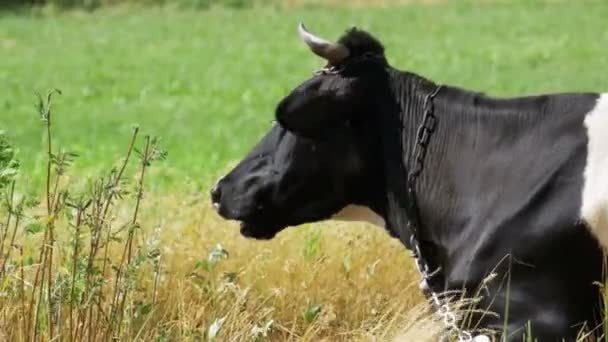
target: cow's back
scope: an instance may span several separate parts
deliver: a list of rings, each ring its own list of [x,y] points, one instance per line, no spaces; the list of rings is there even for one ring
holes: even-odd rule
[[[608,94],[603,94],[598,99],[595,106],[587,115],[584,122],[588,138],[588,147],[584,177],[584,187],[582,197],[581,215],[604,247],[608,247]]]

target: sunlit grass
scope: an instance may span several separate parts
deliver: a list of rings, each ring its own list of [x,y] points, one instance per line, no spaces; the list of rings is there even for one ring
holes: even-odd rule
[[[248,338],[255,325],[262,326],[272,321],[272,336],[277,339],[317,340],[321,337],[337,340],[369,339],[373,336],[385,338],[396,333],[412,322],[408,318],[416,305],[423,302],[417,284],[417,274],[399,242],[391,239],[380,229],[363,225],[349,225],[342,223],[326,223],[311,227],[300,227],[279,234],[275,240],[268,242],[251,241],[239,236],[237,224],[225,224],[207,205],[201,212],[184,203],[178,206],[191,213],[185,221],[170,216],[161,220],[170,224],[163,228],[163,268],[167,274],[166,288],[176,295],[175,302],[182,310],[170,304],[167,308],[185,330],[209,326],[217,319],[226,319],[222,327],[222,335],[229,339],[242,340]],[[218,248],[218,243],[230,254],[208,270],[199,265],[207,264],[208,254]],[[177,198],[173,205],[183,202]]]

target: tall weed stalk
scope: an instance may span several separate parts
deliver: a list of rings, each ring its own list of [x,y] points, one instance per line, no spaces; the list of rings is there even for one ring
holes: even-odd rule
[[[24,196],[18,190],[18,184],[24,176],[19,172],[14,149],[0,131],[0,204],[0,315],[0,331],[7,332],[2,338],[19,341],[40,340],[92,341],[110,339],[128,339],[133,331],[138,331],[141,327],[128,325],[135,321],[130,315],[135,311],[130,305],[130,296],[139,284],[132,281],[144,274],[139,272],[146,246],[135,237],[141,229],[138,219],[142,204],[147,170],[154,162],[165,158],[166,152],[161,149],[158,138],[146,136],[141,151],[137,148],[139,128],[134,128],[121,163],[101,176],[84,181],[68,173],[78,154],[58,149],[55,145],[54,133],[53,96],[62,92],[53,89],[44,96],[38,96],[37,110],[45,129],[46,179],[42,205],[37,201],[38,196]],[[132,206],[132,215],[123,223],[117,212],[117,208]],[[135,153],[139,158],[139,165],[130,165]],[[150,281],[157,284],[156,271]],[[137,175],[135,181],[129,181],[132,175]]]

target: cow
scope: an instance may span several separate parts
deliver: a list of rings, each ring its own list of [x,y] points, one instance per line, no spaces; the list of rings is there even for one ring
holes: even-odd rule
[[[508,97],[495,97],[449,85],[440,85],[416,73],[400,70],[388,64],[383,44],[369,32],[352,27],[335,42],[314,35],[301,23],[297,29],[304,44],[328,64],[281,99],[276,107],[274,125],[243,160],[217,182],[210,194],[213,205],[223,218],[240,222],[240,234],[252,239],[270,239],[287,227],[331,219],[364,221],[382,227],[409,249],[419,246],[419,256],[432,271],[427,285],[432,294],[459,290],[463,298],[482,297],[472,301],[469,319],[478,329],[498,331],[506,341],[520,340],[526,330],[538,341],[575,340],[581,331],[600,335],[602,298],[599,283],[603,280],[603,247],[608,245],[608,169],[608,94],[575,92]],[[419,160],[422,167],[412,187],[408,181]],[[429,110],[436,120],[432,127],[423,126]],[[427,129],[426,138],[420,139],[421,126]],[[425,149],[421,159],[416,147]],[[464,318],[457,322],[465,329]]]

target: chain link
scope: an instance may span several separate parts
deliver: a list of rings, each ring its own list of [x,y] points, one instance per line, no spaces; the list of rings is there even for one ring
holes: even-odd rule
[[[437,119],[434,113],[434,105],[433,100],[443,86],[438,85],[433,92],[428,94],[425,98],[423,107],[424,111],[422,122],[417,131],[416,136],[416,142],[413,152],[413,164],[408,175],[408,192],[410,196],[410,209],[412,216],[408,225],[410,233],[410,239],[411,252],[418,270],[421,276],[420,288],[426,297],[430,299],[432,305],[445,326],[448,333],[452,331],[456,333],[459,342],[484,341],[490,341],[489,337],[485,335],[480,335],[473,337],[472,333],[468,331],[460,329],[457,324],[457,316],[452,310],[447,300],[442,302],[439,294],[433,291],[429,283],[431,278],[440,271],[440,267],[431,273],[429,264],[422,258],[420,244],[417,236],[419,223],[416,211],[416,206],[415,187],[417,178],[421,173],[424,167],[424,159],[426,155],[431,136],[434,132],[437,126]]]
[[[413,153],[414,163],[410,171],[408,178],[410,188],[412,188],[417,178],[423,169],[423,162],[426,155],[427,149],[430,139],[431,134],[435,131],[437,124],[437,120],[434,114],[434,104],[433,100],[442,87],[443,86],[437,86],[434,91],[425,97],[423,106],[424,112],[422,122],[417,131],[416,138],[416,142]]]

